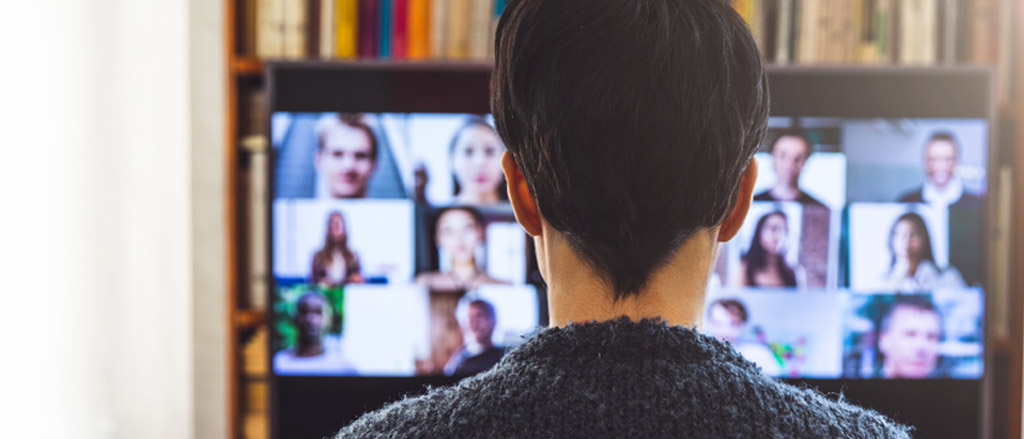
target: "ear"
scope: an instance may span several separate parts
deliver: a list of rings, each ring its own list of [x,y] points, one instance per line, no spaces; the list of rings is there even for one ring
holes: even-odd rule
[[[508,194],[517,220],[529,235],[534,236],[540,235],[542,230],[542,221],[535,200],[530,192],[528,185],[521,170],[510,152],[506,150],[502,157],[502,165],[508,187]]]
[[[723,242],[731,240],[738,232],[746,217],[752,202],[753,190],[758,174],[758,166],[756,160],[752,159],[743,174],[734,207],[722,224],[719,230],[718,241]]]

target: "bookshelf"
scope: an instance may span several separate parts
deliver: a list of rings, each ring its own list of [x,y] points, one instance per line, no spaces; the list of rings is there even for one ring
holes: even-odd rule
[[[993,127],[1006,161],[1017,170],[1024,170],[1024,127],[1024,100],[1024,15],[1024,0],[925,0],[944,12],[927,20],[908,21],[894,5],[899,0],[820,0],[816,13],[828,20],[811,20],[796,0],[733,0],[733,5],[750,24],[771,63],[779,65],[913,65],[936,66],[966,64],[991,65],[996,72],[997,126]],[[269,436],[268,389],[267,305],[252,299],[249,237],[251,213],[247,193],[253,155],[260,153],[259,141],[252,147],[252,137],[266,134],[264,59],[320,60],[325,40],[319,36],[321,24],[310,25],[326,0],[225,0],[224,42],[226,55],[225,162],[226,193],[224,204],[226,213],[227,301],[228,433],[231,438],[265,438]],[[1024,230],[1019,226],[1024,212],[1024,176],[1013,175],[1013,226],[1010,231],[1009,295],[1001,300],[1007,321],[1004,330],[990,344],[993,375],[988,396],[988,437],[1020,437],[1022,432],[1022,386],[1024,379],[1024,296],[1024,270],[1014,270],[1024,266]],[[505,0],[451,0],[452,4],[464,4],[477,19],[464,23],[447,19],[447,35],[422,33],[420,43],[410,43],[397,58],[415,59],[432,50],[449,61],[479,63],[490,55],[479,41],[490,42],[496,20]],[[279,46],[291,44],[292,50],[268,51],[257,33],[267,16],[258,9],[302,2],[306,24],[298,25],[285,19],[277,29],[294,28],[291,36],[277,35]],[[855,9],[882,6],[894,7],[888,26],[855,18]],[[899,24],[925,26],[935,38],[933,47],[919,41],[900,41],[915,32],[897,29]],[[814,48],[799,42],[817,33],[832,35],[828,38],[815,38]],[[445,48],[437,45],[438,40],[457,40],[465,47]],[[407,6],[429,4],[429,0],[392,0]],[[293,42],[295,29],[306,29],[303,44]],[[426,32],[410,19],[405,32]],[[379,58],[379,45],[359,58]],[[813,23],[821,28],[800,28],[800,23]],[[473,8],[474,3],[489,4],[488,9]],[[451,35],[453,26],[467,35]],[[335,4],[360,0],[329,0]]]

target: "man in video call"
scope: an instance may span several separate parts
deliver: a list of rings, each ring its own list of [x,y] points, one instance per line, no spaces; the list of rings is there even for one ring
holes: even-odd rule
[[[279,373],[330,372],[341,372],[351,369],[344,358],[336,352],[326,350],[323,342],[324,334],[327,323],[324,318],[326,314],[325,310],[329,305],[325,297],[317,292],[309,292],[302,295],[296,302],[293,323],[297,330],[296,346],[276,353],[273,360],[275,370]]]
[[[446,374],[454,376],[466,376],[475,374],[488,369],[499,362],[505,352],[504,348],[494,346],[492,338],[496,322],[496,314],[492,304],[483,300],[473,300],[468,307],[468,322],[470,331],[473,336],[473,340],[455,353],[445,368]]]
[[[799,180],[804,166],[812,151],[812,145],[808,138],[801,132],[797,130],[784,130],[774,135],[774,140],[770,144],[770,152],[776,177],[773,187],[755,196],[754,201],[793,201],[816,206],[824,206],[823,204],[799,188]]]
[[[876,413],[771,379],[724,343],[699,333],[708,281],[720,243],[735,237],[749,209],[758,168],[752,157],[763,138],[768,115],[767,79],[756,43],[740,16],[722,0],[515,0],[508,3],[497,28],[491,96],[496,126],[507,148],[503,161],[510,201],[519,222],[534,241],[539,268],[547,285],[549,325],[506,354],[492,369],[418,397],[407,398],[361,417],[340,432],[339,437],[824,437],[907,437],[906,429]]]
[[[881,320],[878,342],[878,349],[883,357],[883,365],[880,375],[885,378],[898,378],[919,379],[935,377],[939,360],[939,347],[942,337],[942,318],[931,300],[923,296],[906,296],[900,298],[890,306]]]
[[[367,196],[368,182],[377,165],[378,143],[372,129],[356,115],[343,115],[331,119],[320,128],[318,135],[318,148],[314,157],[314,164],[318,174],[326,183],[327,195],[332,198],[363,198]]]
[[[926,179],[921,187],[902,196],[899,201],[911,203],[927,203],[935,206],[946,207],[954,206],[958,207],[981,208],[981,198],[966,191],[964,186],[956,171],[960,154],[960,145],[954,136],[947,132],[936,132],[929,137],[924,146],[923,165]]]

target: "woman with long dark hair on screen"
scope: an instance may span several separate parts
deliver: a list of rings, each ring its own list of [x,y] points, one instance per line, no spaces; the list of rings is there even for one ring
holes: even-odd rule
[[[798,272],[789,266],[785,258],[785,249],[789,234],[788,218],[784,212],[777,210],[762,216],[757,223],[749,250],[742,258],[739,282],[739,286],[754,287],[798,287]]]
[[[481,268],[476,256],[477,249],[482,247],[485,241],[483,216],[471,207],[451,207],[442,210],[437,218],[435,230],[435,241],[441,256],[446,258],[448,267],[445,271],[427,272],[417,275],[414,283],[427,286],[431,291],[467,291],[486,284],[507,284],[490,276]]]
[[[501,156],[505,149],[494,128],[483,117],[471,117],[458,129],[453,137],[449,148],[450,160],[453,172],[455,197],[458,204],[470,205],[493,204],[507,200],[504,177],[501,165]]]
[[[914,212],[907,212],[900,216],[892,225],[889,235],[888,246],[891,258],[889,269],[884,278],[885,286],[896,291],[916,291],[927,290],[939,287],[964,287],[964,282],[958,271],[952,267],[942,269],[937,266],[934,256],[930,233],[922,216]]]
[[[327,228],[323,246],[314,254],[311,272],[311,283],[326,287],[335,287],[350,283],[359,283],[363,282],[358,256],[348,246],[348,236],[344,216],[339,212],[335,211],[330,213],[328,217]]]

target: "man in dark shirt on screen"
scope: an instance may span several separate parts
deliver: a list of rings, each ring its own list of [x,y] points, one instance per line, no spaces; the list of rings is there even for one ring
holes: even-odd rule
[[[468,376],[488,369],[497,364],[505,353],[505,349],[494,345],[493,340],[493,335],[496,323],[496,313],[493,305],[486,301],[477,299],[469,303],[468,310],[468,325],[473,338],[472,343],[468,343],[456,352],[446,368],[446,374],[454,376]]]
[[[768,112],[767,80],[756,44],[741,18],[722,0],[510,0],[497,29],[495,68],[492,75],[492,107],[499,132],[508,148],[503,160],[510,198],[518,220],[534,241],[538,264],[548,287],[549,326],[506,355],[497,366],[454,385],[403,400],[366,415],[339,432],[339,437],[786,437],[907,437],[906,429],[876,413],[771,379],[724,343],[699,333],[707,284],[720,243],[736,236],[750,205],[758,168],[752,158],[764,135]]]
[[[804,167],[812,152],[812,145],[809,139],[801,132],[794,130],[786,130],[776,133],[769,149],[776,177],[776,181],[771,188],[755,196],[754,201],[792,201],[805,204],[824,207],[822,203],[808,194],[799,187],[799,180]]]

